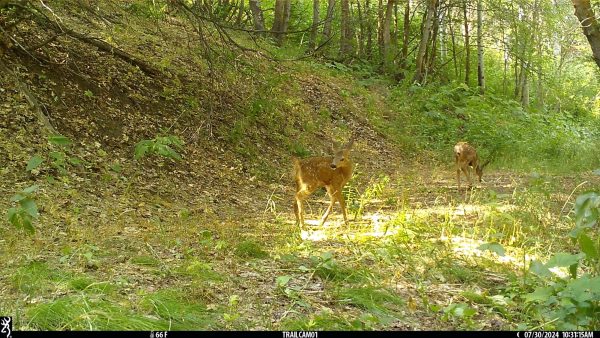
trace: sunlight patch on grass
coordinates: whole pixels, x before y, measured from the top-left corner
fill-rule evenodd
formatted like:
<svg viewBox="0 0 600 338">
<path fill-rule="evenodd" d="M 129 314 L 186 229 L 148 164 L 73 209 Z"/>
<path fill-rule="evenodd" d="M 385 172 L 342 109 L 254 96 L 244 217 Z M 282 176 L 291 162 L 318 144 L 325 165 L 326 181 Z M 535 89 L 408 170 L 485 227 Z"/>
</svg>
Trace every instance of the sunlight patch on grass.
<svg viewBox="0 0 600 338">
<path fill-rule="evenodd" d="M 454 253 L 461 256 L 468 257 L 482 257 L 498 263 L 511 266 L 511 269 L 522 270 L 529 267 L 532 261 L 541 259 L 536 255 L 525 253 L 523 258 L 522 249 L 512 247 L 503 255 L 499 255 L 490 251 L 480 249 L 480 246 L 486 244 L 487 242 L 480 240 L 459 236 L 454 236 L 450 237 L 443 237 L 439 239 L 450 244 Z M 563 269 L 550 269 L 555 275 L 564 277 L 568 275 Z"/>
</svg>

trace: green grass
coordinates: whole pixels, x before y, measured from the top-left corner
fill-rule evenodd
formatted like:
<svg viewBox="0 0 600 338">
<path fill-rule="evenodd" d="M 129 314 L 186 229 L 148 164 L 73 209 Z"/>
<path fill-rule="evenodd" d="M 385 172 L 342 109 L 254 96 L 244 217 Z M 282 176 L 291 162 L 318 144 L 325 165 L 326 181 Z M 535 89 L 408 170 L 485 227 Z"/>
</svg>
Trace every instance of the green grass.
<svg viewBox="0 0 600 338">
<path fill-rule="evenodd" d="M 38 261 L 32 261 L 17 269 L 17 270 L 12 279 L 13 281 L 13 285 L 20 291 L 27 294 L 32 295 L 49 292 L 53 290 L 55 286 L 55 284 L 69 277 L 54 269 L 49 267 L 47 263 Z"/>
<path fill-rule="evenodd" d="M 259 259 L 268 257 L 268 253 L 262 248 L 260 244 L 249 240 L 245 240 L 247 241 L 243 241 L 236 245 L 235 251 L 236 255 L 240 257 L 255 258 L 259 258 Z"/>
<path fill-rule="evenodd" d="M 181 289 L 166 289 L 144 296 L 140 304 L 140 308 L 145 312 L 152 316 L 156 316 L 164 321 L 169 323 L 169 330 L 208 330 L 218 328 L 218 314 L 214 311 L 209 311 L 201 299 L 194 299 L 186 298 L 186 291 Z"/>
<path fill-rule="evenodd" d="M 64 297 L 29 308 L 25 313 L 29 319 L 28 326 L 33 329 L 50 331 L 59 330 L 142 330 L 146 331 L 155 330 L 169 330 L 169 325 L 167 321 L 152 318 L 132 312 L 131 309 L 117 305 L 111 301 L 106 300 L 93 296 L 83 294 Z"/>
<path fill-rule="evenodd" d="M 284 321 L 280 326 L 281 330 L 286 331 L 337 331 L 341 330 L 344 331 L 364 329 L 363 322 L 359 319 L 352 320 L 332 313 L 325 312 L 309 316 L 302 316 L 298 318 Z"/>
<path fill-rule="evenodd" d="M 400 314 L 406 303 L 399 297 L 390 291 L 383 288 L 368 286 L 354 286 L 352 287 L 342 288 L 335 292 L 335 296 L 341 304 L 349 304 L 369 312 L 378 318 L 382 324 L 386 324 L 394 319 L 401 316 Z"/>
</svg>

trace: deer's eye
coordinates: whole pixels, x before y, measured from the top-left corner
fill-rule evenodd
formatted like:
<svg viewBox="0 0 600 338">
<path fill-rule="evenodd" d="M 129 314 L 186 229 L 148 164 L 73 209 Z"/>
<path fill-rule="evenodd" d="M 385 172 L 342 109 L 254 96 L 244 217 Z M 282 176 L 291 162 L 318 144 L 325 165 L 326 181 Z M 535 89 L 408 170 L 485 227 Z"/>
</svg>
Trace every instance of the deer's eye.
<svg viewBox="0 0 600 338">
<path fill-rule="evenodd" d="M 340 160 L 340 161 L 344 161 L 344 158 L 343 158 L 341 159 Z"/>
</svg>

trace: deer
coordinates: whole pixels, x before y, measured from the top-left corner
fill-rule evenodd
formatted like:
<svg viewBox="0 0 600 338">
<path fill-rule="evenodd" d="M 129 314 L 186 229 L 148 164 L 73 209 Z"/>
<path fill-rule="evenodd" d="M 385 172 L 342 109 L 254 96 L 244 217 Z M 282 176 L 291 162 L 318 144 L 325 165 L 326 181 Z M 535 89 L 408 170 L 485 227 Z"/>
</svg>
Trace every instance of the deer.
<svg viewBox="0 0 600 338">
<path fill-rule="evenodd" d="M 329 195 L 330 203 L 327 209 L 321 219 L 320 226 L 323 226 L 332 210 L 336 201 L 340 204 L 345 224 L 348 226 L 348 221 L 344 198 L 342 194 L 342 189 L 352 176 L 353 164 L 350 158 L 350 151 L 355 140 L 353 135 L 347 144 L 335 151 L 333 156 L 318 156 L 301 159 L 294 156 L 292 158 L 294 170 L 294 179 L 296 188 L 294 208 L 296 219 L 296 226 L 300 225 L 301 230 L 304 228 L 304 200 L 318 188 L 324 187 Z"/>
<path fill-rule="evenodd" d="M 461 184 L 460 173 L 463 172 L 467 178 L 469 182 L 469 187 L 473 186 L 472 185 L 471 172 L 473 168 L 474 169 L 478 177 L 480 184 L 482 181 L 483 169 L 489 164 L 490 160 L 488 160 L 482 164 L 480 164 L 476 149 L 472 146 L 466 142 L 458 142 L 454 147 L 454 152 L 456 167 L 457 176 L 458 190 L 460 190 Z"/>
</svg>

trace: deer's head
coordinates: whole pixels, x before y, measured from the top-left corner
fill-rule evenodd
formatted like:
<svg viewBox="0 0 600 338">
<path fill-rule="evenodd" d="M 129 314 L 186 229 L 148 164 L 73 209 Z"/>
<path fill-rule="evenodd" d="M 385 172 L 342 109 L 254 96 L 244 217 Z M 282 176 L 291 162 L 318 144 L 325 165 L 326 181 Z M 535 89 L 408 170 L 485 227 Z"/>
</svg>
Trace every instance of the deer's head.
<svg viewBox="0 0 600 338">
<path fill-rule="evenodd" d="M 349 157 L 351 148 L 352 148 L 355 139 L 354 135 L 345 146 L 338 148 L 340 147 L 335 147 L 339 149 L 334 154 L 333 159 L 330 166 L 333 170 L 337 168 L 351 165 L 350 159 Z"/>
<path fill-rule="evenodd" d="M 480 183 L 482 182 L 483 170 L 490 162 L 490 160 L 488 160 L 482 164 L 478 165 L 477 166 L 475 169 L 477 175 Z"/>
</svg>

